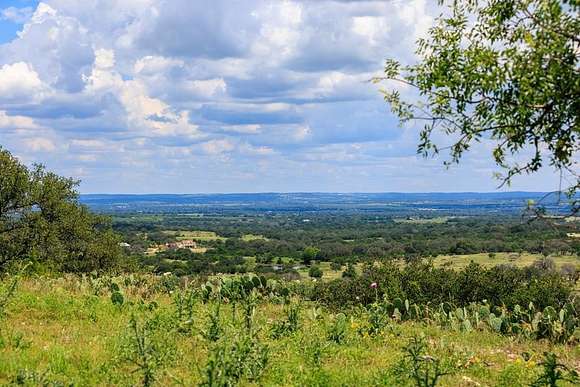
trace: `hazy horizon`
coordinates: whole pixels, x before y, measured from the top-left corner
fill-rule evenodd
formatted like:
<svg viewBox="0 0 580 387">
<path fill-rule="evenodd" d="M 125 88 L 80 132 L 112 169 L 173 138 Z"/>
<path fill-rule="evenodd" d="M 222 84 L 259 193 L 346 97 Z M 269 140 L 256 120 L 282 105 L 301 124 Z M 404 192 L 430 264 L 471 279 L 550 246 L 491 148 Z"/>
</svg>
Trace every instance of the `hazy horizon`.
<svg viewBox="0 0 580 387">
<path fill-rule="evenodd" d="M 504 194 L 547 194 L 554 191 L 530 191 L 511 190 L 507 191 L 413 191 L 350 191 L 352 192 L 344 191 L 343 192 L 337 191 L 254 191 L 210 192 L 175 192 L 143 193 L 127 193 L 105 192 L 80 192 L 81 195 L 116 195 L 121 196 L 125 195 L 130 196 L 165 195 L 247 195 L 270 194 L 323 194 L 346 195 L 386 194 L 469 194 L 495 194 L 499 195 Z"/>
</svg>

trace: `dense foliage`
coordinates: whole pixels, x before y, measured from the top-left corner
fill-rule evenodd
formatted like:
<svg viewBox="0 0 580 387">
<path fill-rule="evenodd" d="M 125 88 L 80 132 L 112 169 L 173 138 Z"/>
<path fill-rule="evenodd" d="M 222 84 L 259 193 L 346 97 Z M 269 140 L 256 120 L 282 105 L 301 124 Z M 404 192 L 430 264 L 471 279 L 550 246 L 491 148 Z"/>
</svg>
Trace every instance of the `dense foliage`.
<svg viewBox="0 0 580 387">
<path fill-rule="evenodd" d="M 430 30 L 427 38 L 419 40 L 417 47 L 418 63 L 405 66 L 391 59 L 387 62 L 384 79 L 393 80 L 417 92 L 418 98 L 413 102 L 408 94 L 396 88 L 384 91 L 385 99 L 403 122 L 414 120 L 425 123 L 418 151 L 426 153 L 449 149 L 453 163 L 476 142 L 489 139 L 494 143 L 493 156 L 496 163 L 507 171 L 502 179 L 508 183 L 514 175 L 536 171 L 547 163 L 572 175 L 570 194 L 578 190 L 580 182 L 575 157 L 579 149 L 578 132 L 580 105 L 580 24 L 578 16 L 580 5 L 577 0 L 439 0 L 440 4 L 449 5 Z M 435 130 L 445 133 L 444 140 L 434 135 Z M 574 211 L 578 211 L 578 200 L 572 196 Z"/>
<path fill-rule="evenodd" d="M 390 216 L 382 215 L 373 216 L 355 215 L 344 216 L 329 214 L 308 214 L 309 222 L 304 222 L 305 216 L 300 214 L 242 215 L 208 215 L 201 217 L 181 217 L 159 214 L 153 218 L 149 215 L 132 214 L 115 217 L 115 228 L 131 246 L 134 253 L 143 253 L 149 245 L 168 242 L 173 238 L 163 230 L 212 230 L 224 238 L 198 241 L 198 245 L 209 249 L 203 254 L 196 254 L 185 251 L 169 251 L 143 261 L 148 265 L 164 268 L 158 271 L 173 271 L 172 266 L 181 273 L 218 272 L 211 268 L 211 262 L 230 261 L 226 266 L 238 265 L 235 260 L 241 257 L 255 257 L 257 264 L 277 264 L 282 256 L 307 264 L 312 260 L 342 263 L 373 261 L 379 259 L 403 259 L 410 261 L 425 257 L 448 254 L 453 255 L 502 252 L 556 254 L 577 254 L 580 250 L 580 238 L 572 238 L 567 234 L 576 232 L 576 224 L 571 222 L 555 228 L 541 223 L 534 224 L 522 223 L 520 218 L 500 217 L 485 217 L 451 218 L 444 221 L 394 221 Z M 242 237 L 247 234 L 260 235 L 264 237 L 249 240 Z M 186 268 L 179 261 L 198 262 Z M 223 272 L 232 272 L 233 268 L 229 268 Z"/>
<path fill-rule="evenodd" d="M 93 214 L 84 206 L 78 204 L 78 195 L 75 189 L 77 182 L 46 171 L 42 166 L 36 165 L 30 170 L 7 151 L 0 148 L 0 271 L 8 270 L 11 265 L 24 261 L 34 263 L 37 269 L 74 272 L 85 272 L 96 270 L 110 269 L 116 265 L 120 254 L 117 237 L 112 230 L 107 218 Z"/>
<path fill-rule="evenodd" d="M 517 305 L 528 305 L 530 302 L 541 308 L 549 306 L 559 307 L 572 298 L 575 282 L 566 279 L 553 271 L 545 271 L 535 268 L 519 268 L 508 266 L 497 266 L 486 269 L 474 263 L 462 270 L 455 270 L 436 268 L 429 264 L 413 264 L 401 268 L 389 263 L 380 265 L 368 265 L 361 276 L 320 283 L 316 286 L 313 297 L 329 305 L 340 307 L 345 305 L 370 304 L 378 298 L 407 299 L 414 303 L 436 305 L 442 303 L 451 303 L 462 307 L 473 302 L 488 302 L 493 305 L 504 305 L 511 308 Z M 373 283 L 377 284 L 376 288 L 369 287 Z"/>
</svg>

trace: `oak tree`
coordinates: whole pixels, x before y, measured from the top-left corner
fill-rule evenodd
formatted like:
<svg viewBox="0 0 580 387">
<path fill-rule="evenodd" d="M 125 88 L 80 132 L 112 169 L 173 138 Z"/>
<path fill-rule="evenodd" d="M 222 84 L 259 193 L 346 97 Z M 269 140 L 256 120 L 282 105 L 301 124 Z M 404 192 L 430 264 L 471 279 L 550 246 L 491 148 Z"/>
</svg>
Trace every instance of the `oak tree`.
<svg viewBox="0 0 580 387">
<path fill-rule="evenodd" d="M 575 194 L 580 187 L 577 160 L 577 153 L 580 147 L 580 69 L 579 65 L 580 45 L 580 22 L 578 18 L 580 4 L 579 0 L 438 0 L 444 10 L 430 30 L 427 37 L 418 41 L 416 53 L 419 61 L 411 64 L 403 64 L 395 60 L 387 60 L 384 76 L 375 79 L 376 82 L 393 81 L 403 86 L 404 91 L 392 83 L 382 91 L 387 102 L 403 124 L 412 121 L 424 123 L 420 136 L 419 153 L 426 155 L 447 151 L 451 158 L 445 163 L 457 163 L 463 154 L 476 142 L 489 141 L 493 142 L 493 159 L 504 171 L 498 175 L 502 184 L 508 184 L 517 174 L 534 173 L 547 163 L 562 172 L 569 182 L 568 194 L 571 200 L 572 213 L 579 212 L 579 202 Z M 438 132 L 443 132 L 443 138 L 438 137 Z"/>
</svg>

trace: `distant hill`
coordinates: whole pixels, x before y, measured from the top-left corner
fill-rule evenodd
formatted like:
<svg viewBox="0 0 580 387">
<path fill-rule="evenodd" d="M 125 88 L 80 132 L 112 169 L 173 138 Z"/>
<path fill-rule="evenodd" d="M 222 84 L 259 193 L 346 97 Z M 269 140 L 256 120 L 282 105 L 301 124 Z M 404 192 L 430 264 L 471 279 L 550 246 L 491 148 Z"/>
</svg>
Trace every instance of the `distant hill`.
<svg viewBox="0 0 580 387">
<path fill-rule="evenodd" d="M 394 193 L 249 193 L 227 194 L 140 194 L 136 195 L 120 194 L 89 194 L 81 195 L 80 201 L 96 211 L 110 213 L 120 212 L 173 213 L 193 213 L 230 212 L 235 213 L 254 212 L 306 212 L 313 211 L 336 212 L 391 213 L 398 215 L 432 214 L 437 215 L 472 215 L 501 213 L 510 214 L 520 213 L 529 199 L 538 200 L 546 195 L 541 192 L 514 192 L 480 193 L 473 192 L 457 193 Z M 542 202 L 553 211 L 565 211 L 566 206 L 557 204 L 557 198 L 553 195 Z"/>
</svg>

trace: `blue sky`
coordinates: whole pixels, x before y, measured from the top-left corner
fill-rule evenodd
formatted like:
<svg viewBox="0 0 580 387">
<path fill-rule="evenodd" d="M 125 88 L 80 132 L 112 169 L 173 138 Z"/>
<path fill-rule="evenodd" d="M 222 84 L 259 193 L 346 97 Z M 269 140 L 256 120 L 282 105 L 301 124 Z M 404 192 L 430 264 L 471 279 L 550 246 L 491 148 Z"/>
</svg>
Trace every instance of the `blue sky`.
<svg viewBox="0 0 580 387">
<path fill-rule="evenodd" d="M 369 79 L 380 74 L 385 57 L 413 63 L 414 41 L 425 34 L 439 11 L 431 0 L 381 1 L 327 0 L 214 0 L 209 7 L 206 0 L 0 0 L 0 143 L 27 163 L 39 162 L 62 174 L 80 179 L 82 193 L 162 193 L 297 191 L 368 192 L 391 191 L 493 191 L 499 183 L 491 177 L 498 169 L 490 159 L 491 143 L 480 144 L 457 166 L 446 170 L 441 159 L 416 157 L 417 127 L 400 128 Z M 541 191 L 557 189 L 557 174 L 547 168 L 538 174 L 516 179 L 511 189 Z M 450 140 L 440 135 L 442 145 Z"/>
</svg>

